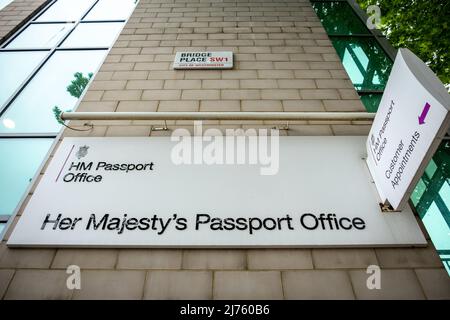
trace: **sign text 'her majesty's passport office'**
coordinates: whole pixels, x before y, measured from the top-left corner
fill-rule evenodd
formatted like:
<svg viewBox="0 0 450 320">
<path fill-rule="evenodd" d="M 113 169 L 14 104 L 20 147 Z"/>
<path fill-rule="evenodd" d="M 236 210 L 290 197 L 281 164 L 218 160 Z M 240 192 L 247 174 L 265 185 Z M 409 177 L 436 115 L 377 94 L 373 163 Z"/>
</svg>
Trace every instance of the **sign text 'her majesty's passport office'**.
<svg viewBox="0 0 450 320">
<path fill-rule="evenodd" d="M 254 163 L 228 164 L 224 162 L 212 164 L 195 162 L 180 164 L 173 160 L 175 142 L 168 138 L 64 138 L 19 220 L 8 242 L 8 246 L 107 247 L 316 247 L 355 246 L 406 246 L 427 245 L 411 210 L 407 209 L 398 213 L 381 213 L 376 191 L 363 158 L 365 146 L 365 137 L 281 137 L 279 141 L 279 161 L 277 173 L 268 175 L 261 174 L 260 166 Z"/>
</svg>

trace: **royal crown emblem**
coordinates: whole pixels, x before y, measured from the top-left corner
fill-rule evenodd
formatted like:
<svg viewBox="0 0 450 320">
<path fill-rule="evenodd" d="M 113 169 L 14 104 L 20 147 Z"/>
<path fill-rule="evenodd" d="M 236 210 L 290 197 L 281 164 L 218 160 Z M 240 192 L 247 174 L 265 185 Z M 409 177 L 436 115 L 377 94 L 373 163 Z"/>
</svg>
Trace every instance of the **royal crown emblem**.
<svg viewBox="0 0 450 320">
<path fill-rule="evenodd" d="M 88 153 L 89 146 L 83 145 L 85 146 L 81 146 L 77 152 L 76 155 L 77 158 L 80 159 L 86 156 Z"/>
</svg>

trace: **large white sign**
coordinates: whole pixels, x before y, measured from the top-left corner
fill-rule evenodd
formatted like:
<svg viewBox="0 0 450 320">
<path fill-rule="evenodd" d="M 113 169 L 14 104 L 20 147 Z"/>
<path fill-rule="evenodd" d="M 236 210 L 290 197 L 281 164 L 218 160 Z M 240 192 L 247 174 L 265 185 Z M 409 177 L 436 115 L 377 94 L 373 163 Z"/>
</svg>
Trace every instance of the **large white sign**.
<svg viewBox="0 0 450 320">
<path fill-rule="evenodd" d="M 363 158 L 365 151 L 365 137 L 281 137 L 279 143 L 279 169 L 275 175 L 262 175 L 259 166 L 251 164 L 222 165 L 192 164 L 174 164 L 170 157 L 176 143 L 167 138 L 65 138 L 61 144 L 8 241 L 9 246 L 139 247 L 258 247 L 419 246 L 427 244 L 411 211 L 407 209 L 399 213 L 381 213 L 376 191 Z"/>
<path fill-rule="evenodd" d="M 234 165 L 174 164 L 171 157 L 176 143 L 167 138 L 65 138 L 61 144 L 8 241 L 8 246 L 78 246 L 107 247 L 241 247 L 388 246 L 402 246 L 425 245 L 425 240 L 411 211 L 407 209 L 400 213 L 388 214 L 380 212 L 379 200 L 363 158 L 366 137 L 281 137 L 279 144 L 279 168 L 275 175 L 262 175 L 258 165 L 246 164 Z"/>
<path fill-rule="evenodd" d="M 427 66 L 411 52 L 406 49 L 400 49 L 398 53 L 367 141 L 367 162 L 383 203 L 387 202 L 395 209 L 402 209 L 409 198 L 412 191 L 443 136 L 447 131 L 449 124 L 450 97 L 443 85 Z"/>
<path fill-rule="evenodd" d="M 233 53 L 229 51 L 225 52 L 177 52 L 174 59 L 173 68 L 176 69 L 228 69 L 233 68 Z"/>
</svg>

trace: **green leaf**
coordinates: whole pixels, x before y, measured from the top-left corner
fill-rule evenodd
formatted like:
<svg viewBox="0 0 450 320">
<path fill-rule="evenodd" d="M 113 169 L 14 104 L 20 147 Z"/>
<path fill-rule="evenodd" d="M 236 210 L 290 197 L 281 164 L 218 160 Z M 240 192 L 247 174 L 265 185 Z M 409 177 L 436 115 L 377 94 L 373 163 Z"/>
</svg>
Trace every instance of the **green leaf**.
<svg viewBox="0 0 450 320">
<path fill-rule="evenodd" d="M 61 118 L 62 111 L 58 106 L 54 106 L 53 111 L 53 113 L 58 123 L 62 125 L 65 125 L 65 123 Z M 64 112 L 70 112 L 73 110 L 69 109 Z"/>
<path fill-rule="evenodd" d="M 54 106 L 53 110 L 52 108 L 55 117 L 57 121 L 59 124 L 64 125 L 64 121 L 61 118 L 62 111 L 61 110 L 58 106 Z"/>
<path fill-rule="evenodd" d="M 385 34 L 391 44 L 396 48 L 407 47 L 425 62 L 429 62 L 429 66 L 438 76 L 444 84 L 449 85 L 450 81 L 450 38 L 448 28 L 448 24 L 450 13 L 450 1 L 446 0 L 417 0 L 413 1 L 399 0 L 356 0 L 359 5 L 365 10 L 369 5 L 379 5 L 382 15 L 382 27 L 381 31 Z"/>
<path fill-rule="evenodd" d="M 81 72 L 77 72 L 73 75 L 75 79 L 71 81 L 71 85 L 67 86 L 67 90 L 73 97 L 80 98 L 84 90 L 88 84 L 90 79 L 92 78 L 93 74 L 92 72 L 88 74 L 88 77 L 84 77 L 82 73 Z"/>
</svg>

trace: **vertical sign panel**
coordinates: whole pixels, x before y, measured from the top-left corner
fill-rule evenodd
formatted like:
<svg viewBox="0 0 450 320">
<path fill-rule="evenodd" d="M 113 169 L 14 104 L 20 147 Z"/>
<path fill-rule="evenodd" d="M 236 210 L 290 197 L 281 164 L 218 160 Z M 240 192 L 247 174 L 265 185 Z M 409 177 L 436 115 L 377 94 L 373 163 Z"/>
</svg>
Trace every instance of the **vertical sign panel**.
<svg viewBox="0 0 450 320">
<path fill-rule="evenodd" d="M 407 49 L 400 49 L 397 56 L 378 111 L 373 124 L 366 144 L 368 156 L 367 162 L 379 193 L 383 202 L 387 202 L 395 209 L 401 209 L 407 201 L 412 190 L 423 172 L 426 165 L 432 156 L 443 136 L 447 132 L 449 121 L 449 114 L 450 96 L 440 81 L 425 64 Z"/>
</svg>

